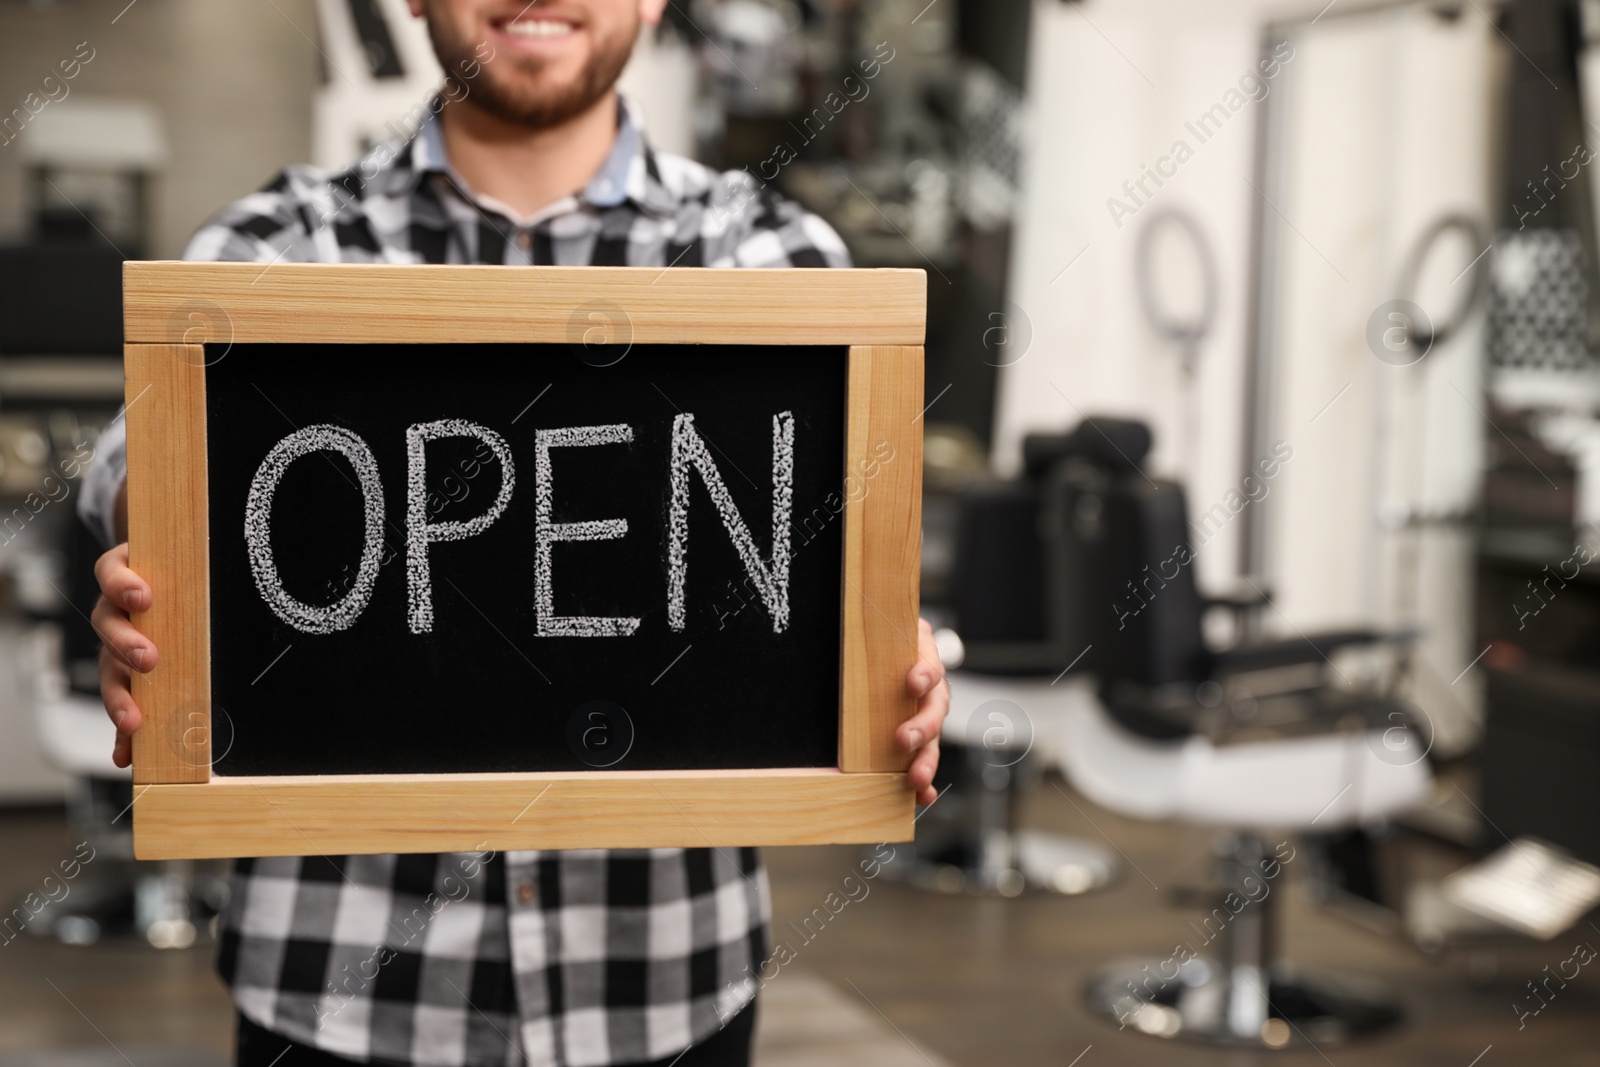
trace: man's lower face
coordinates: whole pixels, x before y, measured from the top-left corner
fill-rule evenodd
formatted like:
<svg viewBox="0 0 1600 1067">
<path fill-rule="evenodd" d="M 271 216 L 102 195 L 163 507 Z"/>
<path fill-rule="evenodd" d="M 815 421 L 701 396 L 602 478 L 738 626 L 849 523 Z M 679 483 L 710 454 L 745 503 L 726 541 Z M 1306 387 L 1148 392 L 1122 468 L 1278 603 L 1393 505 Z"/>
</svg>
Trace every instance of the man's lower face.
<svg viewBox="0 0 1600 1067">
<path fill-rule="evenodd" d="M 458 4 L 429 5 L 429 32 L 442 65 L 489 111 L 508 120 L 538 127 L 561 122 L 584 110 L 611 87 L 627 60 L 638 29 L 638 14 L 632 4 L 606 3 L 571 5 L 559 3 L 547 7 L 515 4 L 502 9 L 463 11 Z M 462 76 L 468 70 L 477 71 L 475 78 Z"/>
</svg>

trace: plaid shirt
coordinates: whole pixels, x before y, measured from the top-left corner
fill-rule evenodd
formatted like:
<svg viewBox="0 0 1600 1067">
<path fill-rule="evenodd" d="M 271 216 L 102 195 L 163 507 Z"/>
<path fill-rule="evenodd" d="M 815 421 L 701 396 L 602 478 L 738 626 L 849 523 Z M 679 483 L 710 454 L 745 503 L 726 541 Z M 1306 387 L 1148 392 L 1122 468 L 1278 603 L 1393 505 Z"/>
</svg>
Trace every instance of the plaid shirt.
<svg viewBox="0 0 1600 1067">
<path fill-rule="evenodd" d="M 654 849 L 246 859 L 238 862 L 220 934 L 218 967 L 243 1015 L 275 1033 L 340 1055 L 440 1065 L 607 1065 L 666 1058 L 708 1037 L 754 997 L 770 910 L 765 873 L 754 850 Z M 184 256 L 195 260 L 758 267 L 848 265 L 845 247 L 825 222 L 775 195 L 745 172 L 717 173 L 689 160 L 651 151 L 625 106 L 613 148 L 602 170 L 583 190 L 527 218 L 469 189 L 448 164 L 437 125 L 430 120 L 408 141 L 382 144 L 342 174 L 291 166 L 264 189 L 231 205 L 195 235 Z M 107 428 L 82 494 L 83 517 L 110 542 L 113 501 L 126 472 L 121 418 Z"/>
</svg>

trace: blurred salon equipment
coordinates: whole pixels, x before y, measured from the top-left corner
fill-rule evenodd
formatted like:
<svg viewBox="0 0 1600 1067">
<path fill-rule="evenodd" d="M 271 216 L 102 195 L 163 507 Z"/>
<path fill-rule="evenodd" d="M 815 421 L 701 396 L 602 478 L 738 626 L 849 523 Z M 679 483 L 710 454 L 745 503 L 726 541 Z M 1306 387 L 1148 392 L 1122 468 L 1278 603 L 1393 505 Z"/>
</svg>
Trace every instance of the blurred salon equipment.
<svg viewBox="0 0 1600 1067">
<path fill-rule="evenodd" d="M 1177 820 L 1221 832 L 1216 863 L 1220 902 L 1203 921 L 1206 949 L 1182 959 L 1116 961 L 1097 976 L 1086 994 L 1093 1010 L 1150 1034 L 1274 1049 L 1299 1042 L 1334 1043 L 1391 1026 L 1402 1014 L 1379 988 L 1358 979 L 1309 974 L 1289 968 L 1276 956 L 1275 916 L 1295 847 L 1271 842 L 1270 832 L 1327 831 L 1380 822 L 1422 799 L 1430 781 L 1425 738 L 1413 725 L 1407 706 L 1392 696 L 1411 635 L 1349 630 L 1209 647 L 1202 633 L 1205 612 L 1250 613 L 1271 603 L 1259 587 L 1234 597 L 1202 597 L 1194 580 L 1194 537 L 1182 487 L 1144 473 L 1152 437 L 1141 422 L 1091 418 L 1066 435 L 1031 435 L 1024 444 L 1025 471 L 1038 486 L 1037 514 L 1027 515 L 1020 483 L 987 488 L 974 497 L 1011 502 L 996 509 L 1010 520 L 992 531 L 984 556 L 1018 560 L 1047 592 L 1034 600 L 1032 617 L 998 608 L 1001 595 L 1016 599 L 1028 582 L 991 574 L 957 615 L 968 667 L 1052 677 L 1040 690 L 1060 718 L 1059 760 L 1069 783 L 1094 803 L 1131 818 Z M 1087 670 L 1096 678 L 1096 694 L 1062 676 Z M 984 628 L 990 618 L 1009 619 L 1010 630 Z M 964 671 L 953 676 L 953 692 L 962 691 Z M 1352 652 L 1366 662 L 1338 666 Z"/>
<path fill-rule="evenodd" d="M 121 393 L 121 271 L 124 258 L 141 256 L 150 238 L 151 182 L 165 166 L 166 140 L 159 114 L 149 104 L 72 97 L 41 112 L 19 143 L 27 175 L 28 230 L 24 241 L 0 247 L 0 358 L 0 404 L 12 397 L 101 401 Z"/>
<path fill-rule="evenodd" d="M 43 662 L 34 654 L 43 633 L 55 632 L 55 647 L 89 663 L 81 683 L 92 693 L 98 685 L 92 661 L 97 641 L 80 611 L 93 604 L 73 597 L 73 580 L 92 566 L 97 550 L 74 516 L 78 480 L 87 465 L 99 427 L 114 414 L 122 397 L 121 271 L 124 254 L 137 254 L 148 242 L 152 182 L 165 163 L 166 143 L 158 112 L 144 103 L 72 97 L 41 111 L 18 144 L 26 171 L 26 228 L 17 242 L 0 246 L 0 577 L 0 626 L 6 630 L 6 657 L 17 667 L 0 703 L 0 792 L 13 803 L 57 798 L 74 763 L 41 759 L 57 723 L 36 713 L 38 671 L 66 671 L 64 662 Z M 94 754 L 109 769 L 108 749 Z"/>
<path fill-rule="evenodd" d="M 735 168 L 743 167 L 824 218 L 841 235 L 857 267 L 908 267 L 926 270 L 930 284 L 926 348 L 927 428 L 968 430 L 986 450 L 993 431 L 998 370 L 1026 356 L 1032 331 L 1027 313 L 1008 298 L 1008 280 L 1028 124 L 1024 96 L 1033 5 L 1024 0 L 990 0 L 982 5 L 928 4 L 926 0 L 862 0 L 843 5 L 807 0 L 763 0 L 763 6 L 798 11 L 800 105 L 786 113 L 747 107 L 750 87 L 737 77 L 708 80 L 701 101 L 702 159 Z M 697 0 L 684 6 L 695 20 L 683 29 L 711 70 L 727 65 L 696 29 L 717 33 L 702 12 L 733 5 L 732 0 Z"/>
<path fill-rule="evenodd" d="M 435 57 L 422 21 L 411 17 L 404 4 L 385 0 L 317 0 L 317 14 L 323 53 L 330 69 L 312 103 L 312 161 L 321 168 L 336 169 L 350 165 L 377 143 L 406 136 L 429 111 L 429 103 L 439 91 L 444 75 Z M 469 90 L 472 80 L 462 77 Z"/>
<path fill-rule="evenodd" d="M 1600 100 L 1600 8 L 1521 0 L 1505 11 L 1505 38 L 1549 77 L 1510 66 L 1501 104 L 1505 136 L 1497 162 L 1500 212 L 1489 263 L 1488 367 L 1483 402 L 1491 425 L 1482 479 L 1482 523 L 1477 549 L 1474 647 L 1482 649 L 1485 716 L 1473 848 L 1483 856 L 1414 898 L 1429 907 L 1412 909 L 1407 918 L 1413 937 L 1431 947 L 1511 935 L 1548 939 L 1572 927 L 1600 901 L 1600 835 L 1592 815 L 1600 801 L 1600 671 L 1600 532 L 1600 275 L 1589 129 Z"/>
<path fill-rule="evenodd" d="M 43 110 L 33 121 L 19 146 L 28 175 L 36 244 L 90 244 L 110 248 L 122 258 L 137 258 L 148 252 L 154 182 L 166 167 L 168 150 L 164 124 L 156 107 L 136 100 L 73 97 Z"/>
<path fill-rule="evenodd" d="M 1195 378 L 1201 347 L 1214 328 L 1219 302 L 1218 268 L 1213 247 L 1195 216 L 1180 207 L 1157 210 L 1143 225 L 1139 233 L 1135 271 L 1140 307 L 1151 329 L 1178 352 L 1184 410 L 1181 417 L 1183 454 L 1191 465 L 1198 454 L 1198 423 Z M 1177 264 L 1185 259 L 1190 260 L 1187 273 Z"/>
<path fill-rule="evenodd" d="M 1531 837 L 1522 837 L 1495 851 L 1486 859 L 1450 874 L 1443 882 L 1444 895 L 1452 904 L 1546 942 L 1570 928 L 1600 901 L 1600 868 L 1574 859 L 1568 853 Z"/>
<path fill-rule="evenodd" d="M 1423 580 L 1424 533 L 1447 530 L 1458 536 L 1471 530 L 1479 518 L 1473 506 L 1441 507 L 1429 501 L 1427 458 L 1429 401 L 1426 368 L 1421 365 L 1437 346 L 1440 350 L 1459 334 L 1476 311 L 1486 292 L 1488 270 L 1481 255 L 1455 278 L 1462 283 L 1447 318 L 1432 318 L 1413 299 L 1418 296 L 1421 276 L 1440 245 L 1453 235 L 1468 249 L 1487 248 L 1491 243 L 1485 227 L 1475 215 L 1450 211 L 1431 220 L 1418 235 L 1402 263 L 1395 285 L 1396 298 L 1388 304 L 1387 325 L 1374 350 L 1390 368 L 1396 391 L 1395 410 L 1400 417 L 1379 425 L 1378 453 L 1401 457 L 1402 470 L 1391 464 L 1379 492 L 1379 522 L 1396 546 L 1396 566 L 1390 592 L 1389 616 L 1408 626 L 1417 624 L 1424 609 Z"/>
<path fill-rule="evenodd" d="M 130 811 L 134 796 L 130 775 L 109 760 L 115 733 L 98 696 L 98 638 L 88 619 L 98 594 L 92 568 L 101 548 L 75 514 L 82 477 L 94 455 L 100 430 L 122 403 L 122 275 L 124 259 L 142 256 L 150 243 L 152 184 L 165 167 L 167 147 L 160 113 L 142 102 L 72 97 L 39 113 L 18 145 L 26 166 L 29 222 L 24 241 L 0 247 L 0 665 L 0 789 L 11 803 L 66 798 L 69 833 L 81 844 L 70 894 L 28 921 L 27 932 L 81 946 L 109 938 L 134 938 L 156 947 L 186 947 L 203 937 L 226 889 L 216 870 L 188 864 L 141 864 L 133 859 Z"/>
<path fill-rule="evenodd" d="M 61 903 L 40 913 L 26 929 L 35 936 L 51 936 L 70 945 L 91 945 L 108 938 L 139 939 L 155 948 L 186 948 L 215 934 L 208 924 L 225 903 L 227 888 L 222 866 L 214 863 L 136 861 L 133 854 L 131 811 L 136 801 L 130 770 L 115 768 L 108 758 L 116 735 L 97 694 L 75 691 L 62 664 L 70 662 L 83 674 L 82 661 L 69 661 L 58 627 L 47 625 L 36 630 L 32 646 L 36 709 L 41 746 L 48 761 L 71 776 L 67 788 L 68 820 L 72 833 L 92 855 L 74 882 L 73 891 Z M 93 589 L 74 590 L 82 600 L 92 599 Z"/>
</svg>

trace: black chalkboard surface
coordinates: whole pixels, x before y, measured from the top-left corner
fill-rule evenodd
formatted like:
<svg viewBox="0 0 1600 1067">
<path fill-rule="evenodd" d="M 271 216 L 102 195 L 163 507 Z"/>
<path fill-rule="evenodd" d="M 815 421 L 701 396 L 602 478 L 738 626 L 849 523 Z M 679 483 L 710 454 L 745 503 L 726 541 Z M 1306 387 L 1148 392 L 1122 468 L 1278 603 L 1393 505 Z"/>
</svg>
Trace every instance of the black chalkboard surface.
<svg viewBox="0 0 1600 1067">
<path fill-rule="evenodd" d="M 206 351 L 213 775 L 830 767 L 838 764 L 840 622 L 847 348 L 843 346 L 636 345 L 613 364 L 562 344 L 272 344 L 213 346 Z M 496 434 L 512 459 L 511 491 L 498 510 L 505 469 L 489 439 L 441 430 L 423 436 L 422 513 L 410 511 L 408 428 L 460 419 Z M 793 440 L 786 614 L 774 573 L 775 454 Z M 326 447 L 289 458 L 279 442 L 319 426 L 340 427 L 347 450 L 369 449 L 371 466 Z M 411 546 L 420 520 L 438 537 L 424 543 L 432 616 L 420 633 Z M 549 601 L 540 609 L 540 466 L 549 474 L 545 528 L 570 539 L 547 540 Z M 282 592 L 275 611 L 247 535 L 247 514 L 254 514 L 257 557 L 266 552 Z M 759 565 L 749 566 L 724 515 L 731 505 L 742 521 Z M 375 574 L 362 575 L 368 521 L 382 523 Z M 368 515 L 361 485 L 374 476 L 381 486 L 382 516 Z M 450 540 L 452 530 L 494 510 L 498 515 L 483 530 Z M 682 616 L 670 609 L 676 542 L 682 580 Z M 330 623 L 322 608 L 371 596 Z M 674 435 L 680 516 L 674 537 Z M 548 432 L 609 426 L 599 435 Z M 262 473 L 277 447 L 276 481 Z"/>
</svg>

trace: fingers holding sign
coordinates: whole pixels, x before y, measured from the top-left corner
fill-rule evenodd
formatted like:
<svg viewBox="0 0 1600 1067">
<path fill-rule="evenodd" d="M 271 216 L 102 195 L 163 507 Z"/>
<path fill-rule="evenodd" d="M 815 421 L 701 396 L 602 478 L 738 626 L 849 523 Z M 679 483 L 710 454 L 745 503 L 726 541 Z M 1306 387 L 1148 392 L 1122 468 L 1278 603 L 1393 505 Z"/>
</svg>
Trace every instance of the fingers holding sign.
<svg viewBox="0 0 1600 1067">
<path fill-rule="evenodd" d="M 142 716 L 131 695 L 132 671 L 148 672 L 155 666 L 157 655 L 154 645 L 132 625 L 130 613 L 148 609 L 151 603 L 151 591 L 147 583 L 129 568 L 128 544 L 123 543 L 103 554 L 96 563 L 95 572 L 102 594 L 92 612 L 91 624 L 102 640 L 99 665 L 103 704 L 118 731 L 112 760 L 117 767 L 127 767 L 131 762 L 131 737 L 141 724 Z"/>
<path fill-rule="evenodd" d="M 950 706 L 949 688 L 930 623 L 919 618 L 918 660 L 907 674 L 907 691 L 918 700 L 916 713 L 897 728 L 896 739 L 902 748 L 915 754 L 907 771 L 907 780 L 915 794 L 917 803 L 926 806 L 936 799 L 937 793 L 932 784 L 939 761 L 939 735 Z"/>
</svg>

